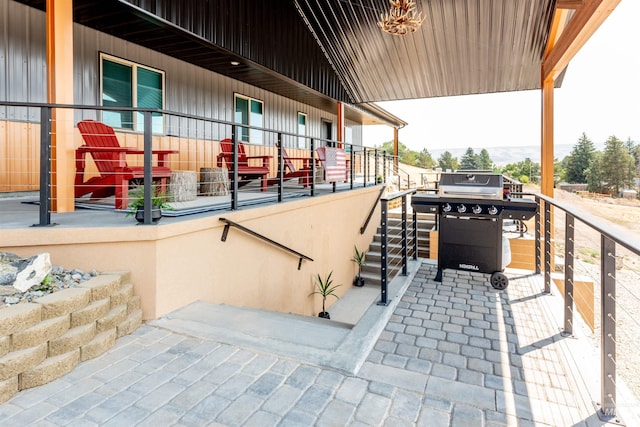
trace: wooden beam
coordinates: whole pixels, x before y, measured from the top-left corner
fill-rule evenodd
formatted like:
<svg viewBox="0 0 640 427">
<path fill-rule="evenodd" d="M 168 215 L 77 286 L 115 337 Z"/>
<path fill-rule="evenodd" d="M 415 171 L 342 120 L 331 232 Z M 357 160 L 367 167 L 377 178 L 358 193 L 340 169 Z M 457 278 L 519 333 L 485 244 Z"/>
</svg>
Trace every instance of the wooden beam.
<svg viewBox="0 0 640 427">
<path fill-rule="evenodd" d="M 582 7 L 585 3 L 585 0 L 557 0 L 556 3 L 556 9 L 578 9 Z"/>
<path fill-rule="evenodd" d="M 393 153 L 394 157 L 393 161 L 394 173 L 398 175 L 399 167 L 399 141 L 398 128 L 394 126 L 393 131 Z"/>
<path fill-rule="evenodd" d="M 47 99 L 50 104 L 74 104 L 73 65 L 73 2 L 68 0 L 46 0 L 46 37 L 47 59 Z M 51 180 L 52 209 L 57 212 L 68 212 L 74 210 L 74 173 L 75 169 L 74 156 L 74 117 L 72 109 L 53 109 L 51 127 L 51 148 L 52 154 L 51 169 L 52 173 Z"/>
<path fill-rule="evenodd" d="M 566 25 L 570 13 L 568 10 L 560 9 L 555 8 L 554 13 L 545 51 L 544 57 L 546 58 L 550 53 L 553 48 L 556 44 L 562 32 Z"/>
<path fill-rule="evenodd" d="M 554 194 L 554 80 L 550 78 L 542 81 L 542 124 L 541 135 L 542 139 L 541 144 L 541 193 L 552 198 Z"/>
<path fill-rule="evenodd" d="M 559 75 L 565 69 L 569 62 L 605 20 L 620 2 L 622 0 L 584 0 L 582 7 L 577 10 L 560 36 L 556 44 L 543 61 L 542 68 L 542 77 L 543 81 L 549 78 L 556 79 Z"/>
</svg>

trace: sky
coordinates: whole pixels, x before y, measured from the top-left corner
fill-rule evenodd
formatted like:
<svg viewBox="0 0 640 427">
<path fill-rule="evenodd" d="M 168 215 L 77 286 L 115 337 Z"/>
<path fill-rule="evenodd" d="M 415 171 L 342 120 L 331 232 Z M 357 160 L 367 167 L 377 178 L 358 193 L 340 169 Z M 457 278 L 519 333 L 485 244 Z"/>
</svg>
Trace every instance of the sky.
<svg viewBox="0 0 640 427">
<path fill-rule="evenodd" d="M 575 144 L 584 131 L 595 145 L 603 144 L 612 134 L 625 141 L 629 138 L 640 143 L 640 0 L 623 0 L 577 54 L 569 64 L 561 88 L 555 89 L 554 144 Z M 541 90 L 515 92 L 386 102 L 376 104 L 410 124 L 399 130 L 399 141 L 415 151 L 473 147 L 476 151 L 481 148 L 540 145 Z M 364 126 L 364 140 L 366 144 L 378 146 L 393 139 L 393 129 L 385 126 Z"/>
</svg>

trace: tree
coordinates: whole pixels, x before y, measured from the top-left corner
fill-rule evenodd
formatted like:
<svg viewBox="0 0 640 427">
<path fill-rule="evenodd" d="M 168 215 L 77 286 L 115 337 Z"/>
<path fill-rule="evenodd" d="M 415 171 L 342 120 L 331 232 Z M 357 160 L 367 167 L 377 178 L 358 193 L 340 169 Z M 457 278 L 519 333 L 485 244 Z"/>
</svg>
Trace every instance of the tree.
<svg viewBox="0 0 640 427">
<path fill-rule="evenodd" d="M 477 158 L 478 164 L 478 168 L 484 170 L 492 170 L 493 168 L 493 162 L 490 157 L 488 152 L 486 149 L 482 149 L 480 153 Z"/>
<path fill-rule="evenodd" d="M 524 159 L 526 160 L 513 164 L 508 164 L 503 168 L 502 173 L 512 178 L 522 182 L 529 182 L 536 179 L 540 174 L 540 163 L 534 162 L 529 158 Z"/>
<path fill-rule="evenodd" d="M 565 166 L 565 178 L 568 183 L 583 183 L 587 182 L 585 171 L 589 166 L 595 154 L 596 150 L 591 140 L 583 133 L 572 150 L 567 159 Z"/>
<path fill-rule="evenodd" d="M 635 160 L 623 142 L 612 135 L 605 143 L 605 147 L 602 156 L 601 168 L 603 177 L 606 184 L 606 189 L 612 194 L 617 196 L 623 188 L 630 186 L 635 175 Z"/>
<path fill-rule="evenodd" d="M 473 148 L 469 147 L 465 153 L 462 157 L 460 161 L 460 169 L 465 170 L 478 170 L 478 161 L 477 157 L 474 152 Z"/>
<path fill-rule="evenodd" d="M 426 148 L 423 148 L 421 152 L 418 154 L 416 162 L 416 166 L 428 169 L 432 169 L 435 165 L 435 162 L 433 158 Z"/>
<path fill-rule="evenodd" d="M 453 171 L 457 170 L 459 167 L 458 159 L 452 155 L 449 151 L 444 151 L 441 155 L 438 160 L 439 167 L 446 171 L 449 169 Z"/>
<path fill-rule="evenodd" d="M 604 192 L 604 177 L 602 171 L 602 153 L 596 152 L 593 157 L 590 163 L 588 168 L 585 170 L 585 174 L 588 186 L 587 187 L 588 191 L 593 192 L 599 193 Z"/>
</svg>

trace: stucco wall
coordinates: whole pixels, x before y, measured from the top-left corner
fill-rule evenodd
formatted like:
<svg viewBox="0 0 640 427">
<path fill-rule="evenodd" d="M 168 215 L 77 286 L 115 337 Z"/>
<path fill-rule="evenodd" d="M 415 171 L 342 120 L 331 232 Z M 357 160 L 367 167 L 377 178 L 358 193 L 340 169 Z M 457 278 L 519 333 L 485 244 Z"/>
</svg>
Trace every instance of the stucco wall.
<svg viewBox="0 0 640 427">
<path fill-rule="evenodd" d="M 343 285 L 337 291 L 342 295 L 351 285 L 357 266 L 351 261 L 354 246 L 367 247 L 379 223 L 379 207 L 364 235 L 359 234 L 359 229 L 379 192 L 378 186 L 263 207 L 237 211 L 199 219 L 167 220 L 156 226 L 135 226 L 133 220 L 130 227 L 98 228 L 45 228 L 21 230 L 4 230 L 1 250 L 27 256 L 41 252 L 50 252 L 54 264 L 68 267 L 104 271 L 129 270 L 136 294 L 140 296 L 144 319 L 155 318 L 197 300 L 315 316 L 321 307 L 320 296 L 309 297 L 317 274 L 324 276 L 333 271 L 334 283 Z M 225 243 L 221 241 L 224 223 L 219 220 L 220 216 L 228 218 L 314 259 L 302 262 L 301 270 L 297 270 L 298 258 L 232 228 Z"/>
</svg>

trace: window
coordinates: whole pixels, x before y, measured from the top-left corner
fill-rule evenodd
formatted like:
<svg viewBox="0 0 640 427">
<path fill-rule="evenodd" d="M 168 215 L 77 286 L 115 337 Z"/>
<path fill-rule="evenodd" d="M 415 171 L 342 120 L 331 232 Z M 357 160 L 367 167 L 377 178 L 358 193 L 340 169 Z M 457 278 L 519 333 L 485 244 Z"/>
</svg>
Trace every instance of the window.
<svg viewBox="0 0 640 427">
<path fill-rule="evenodd" d="M 263 102 L 255 99 L 236 94 L 235 97 L 235 123 L 249 126 L 262 128 L 264 126 L 263 121 Z M 239 140 L 243 142 L 261 145 L 263 143 L 262 130 L 243 127 L 239 129 Z"/>
<path fill-rule="evenodd" d="M 101 54 L 101 89 L 102 105 L 112 107 L 157 108 L 164 109 L 164 72 L 103 54 Z M 143 113 L 127 111 L 103 111 L 102 116 L 103 122 L 115 128 L 130 129 L 136 131 L 143 131 L 144 127 Z M 161 113 L 152 113 L 152 129 L 154 133 L 163 133 L 163 119 Z"/>
<path fill-rule="evenodd" d="M 299 112 L 298 115 L 298 123 L 297 132 L 299 136 L 298 139 L 298 148 L 306 148 L 306 138 L 305 138 L 307 134 L 306 129 L 307 115 L 303 113 Z"/>
</svg>

